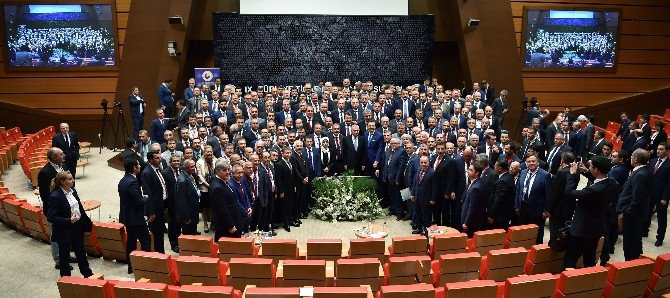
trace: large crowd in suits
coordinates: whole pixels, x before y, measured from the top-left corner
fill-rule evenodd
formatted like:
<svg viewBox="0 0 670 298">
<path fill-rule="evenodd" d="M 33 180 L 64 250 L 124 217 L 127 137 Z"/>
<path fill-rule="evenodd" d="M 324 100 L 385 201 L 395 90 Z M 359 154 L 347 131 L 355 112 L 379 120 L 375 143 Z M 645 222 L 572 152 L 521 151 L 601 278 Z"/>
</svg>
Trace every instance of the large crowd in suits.
<svg viewBox="0 0 670 298">
<path fill-rule="evenodd" d="M 607 263 L 618 239 L 617 217 L 623 214 L 623 248 L 626 260 L 638 258 L 642 253 L 642 237 L 646 236 L 654 210 L 658 217 L 657 247 L 664 242 L 670 193 L 670 165 L 663 123 L 655 123 L 651 130 L 648 114 L 637 123 L 621 113 L 622 149 L 616 150 L 588 116 L 574 116 L 568 106 L 563 112 L 553 114 L 530 103 L 525 108 L 521 140 L 514 141 L 503 127 L 510 105 L 506 89 L 496 93 L 488 82 L 474 83 L 470 89 L 447 89 L 435 81 L 403 88 L 390 85 L 375 86 L 370 82 L 352 83 L 346 78 L 339 87 L 330 82 L 289 88 L 277 87 L 266 93 L 261 89 L 244 93 L 240 87 L 219 83 L 197 87 L 192 80 L 178 101 L 169 79 L 159 86 L 159 108 L 149 130 L 139 130 L 137 139 L 128 138 L 124 155 L 126 176 L 118 183 L 121 206 L 119 220 L 126 225 L 129 240 L 139 239 L 142 249 L 150 247 L 149 230 L 156 251 L 163 252 L 165 232 L 172 250 L 179 252 L 177 236 L 214 232 L 215 237 L 239 237 L 246 232 L 262 231 L 273 234 L 275 229 L 299 228 L 315 203 L 311 195 L 315 178 L 351 173 L 376 179 L 380 203 L 391 215 L 413 227 L 413 233 L 424 234 L 434 224 L 452 227 L 472 236 L 476 231 L 522 224 L 538 224 L 537 244 L 544 241 L 544 226 L 548 221 L 551 241 L 569 235 L 564 266 L 571 267 L 582 254 L 586 265 L 595 265 L 597 242 L 602 237 L 606 238 L 600 262 Z M 134 87 L 129 102 L 138 104 L 139 91 Z M 588 181 L 586 188 L 576 190 L 581 176 Z"/>
</svg>

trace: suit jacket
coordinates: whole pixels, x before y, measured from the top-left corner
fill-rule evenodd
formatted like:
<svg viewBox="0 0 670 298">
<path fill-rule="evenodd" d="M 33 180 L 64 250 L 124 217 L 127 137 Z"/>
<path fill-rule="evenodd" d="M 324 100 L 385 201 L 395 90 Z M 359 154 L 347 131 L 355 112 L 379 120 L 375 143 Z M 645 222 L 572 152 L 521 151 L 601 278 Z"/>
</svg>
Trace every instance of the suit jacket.
<svg viewBox="0 0 670 298">
<path fill-rule="evenodd" d="M 271 181 L 267 172 L 263 166 L 259 165 L 257 172 L 257 176 L 255 176 L 253 182 L 256 186 L 256 197 L 260 202 L 262 207 L 267 206 L 272 192 L 272 186 Z"/>
<path fill-rule="evenodd" d="M 551 187 L 551 179 L 548 172 L 540 168 L 539 167 L 536 171 L 533 183 L 530 187 L 530 194 L 527 199 L 523 201 L 524 194 L 523 193 L 525 185 L 525 181 L 529 172 L 527 168 L 520 173 L 519 180 L 519 184 L 517 188 L 517 193 L 515 203 L 515 208 L 520 208 L 522 201 L 524 202 L 529 210 L 529 214 L 536 216 L 541 216 L 544 211 L 546 211 L 546 206 L 545 204 L 547 199 L 550 195 Z"/>
<path fill-rule="evenodd" d="M 292 122 L 295 122 L 297 115 L 296 117 L 296 112 L 292 110 L 290 110 L 287 112 L 281 110 L 275 113 L 276 124 L 284 124 L 286 118 L 285 113 L 287 113 L 291 116 Z"/>
<path fill-rule="evenodd" d="M 579 181 L 579 175 L 569 175 L 567 181 L 565 191 L 569 200 L 576 200 L 576 204 L 573 218 L 570 230 L 570 234 L 574 236 L 588 238 L 600 238 L 603 234 L 608 223 L 607 218 L 610 203 L 617 200 L 618 186 L 617 182 L 613 178 L 608 178 L 588 186 L 581 190 L 575 190 Z"/>
<path fill-rule="evenodd" d="M 174 100 L 172 95 L 172 91 L 167 87 L 163 84 L 161 83 L 158 88 L 158 94 L 159 106 L 162 105 L 166 107 L 170 107 L 174 104 Z M 190 97 L 186 97 L 184 98 L 188 98 Z"/>
<path fill-rule="evenodd" d="M 69 144 L 65 139 L 62 133 L 58 133 L 52 137 L 52 147 L 56 147 L 61 149 L 65 155 L 65 159 L 64 164 L 68 165 L 68 169 L 72 170 L 72 169 L 76 168 L 76 163 L 80 156 L 79 151 L 80 147 L 75 133 L 69 131 L 68 135 L 70 140 Z"/>
<path fill-rule="evenodd" d="M 352 136 L 348 136 L 344 138 L 342 149 L 343 149 L 342 155 L 344 159 L 344 163 L 348 168 L 348 169 L 358 173 L 363 173 L 362 167 L 364 166 L 366 147 L 366 142 L 364 136 L 358 135 L 358 150 L 356 150 L 353 141 Z"/>
<path fill-rule="evenodd" d="M 492 102 L 491 106 L 493 110 L 493 114 L 496 118 L 500 118 L 504 115 L 503 111 L 504 109 L 508 109 L 507 100 L 502 100 L 501 98 L 497 98 Z"/>
<path fill-rule="evenodd" d="M 602 155 L 602 149 L 605 143 L 605 139 L 601 139 L 599 140 L 594 140 L 590 148 L 589 149 L 589 157 L 591 157 L 597 155 Z"/>
<path fill-rule="evenodd" d="M 546 210 L 550 212 L 552 218 L 560 222 L 564 222 L 572 216 L 575 206 L 575 200 L 568 200 L 568 194 L 577 188 L 566 188 L 568 178 L 573 178 L 568 166 L 558 170 L 552 181 L 552 190 L 546 202 Z M 579 174 L 574 174 L 578 177 L 574 178 L 578 182 L 579 180 Z"/>
<path fill-rule="evenodd" d="M 647 167 L 653 178 L 651 194 L 651 202 L 655 204 L 659 203 L 661 199 L 666 199 L 667 201 L 670 197 L 670 158 L 666 158 L 665 160 L 656 171 L 655 173 L 654 170 L 659 159 L 660 158 L 655 158 L 651 160 Z"/>
<path fill-rule="evenodd" d="M 184 99 L 189 99 L 193 97 L 194 97 L 194 89 L 190 87 L 186 87 L 188 88 L 185 88 L 183 93 L 184 97 Z"/>
<path fill-rule="evenodd" d="M 165 181 L 167 189 L 167 199 L 164 204 L 167 209 L 169 214 L 171 218 L 176 218 L 176 209 L 177 183 L 178 177 L 175 177 L 175 171 L 170 166 L 166 166 L 161 173 Z"/>
<path fill-rule="evenodd" d="M 141 181 L 143 193 L 148 197 L 148 202 L 146 210 L 146 215 L 149 216 L 155 215 L 156 219 L 159 223 L 164 219 L 163 189 L 160 179 L 152 166 L 148 164 L 147 165 L 141 174 Z M 167 184 L 166 186 L 166 195 L 167 193 Z"/>
<path fill-rule="evenodd" d="M 583 156 L 584 152 L 586 149 L 586 135 L 584 131 L 585 130 L 580 130 L 576 132 L 575 132 L 574 136 L 571 137 L 569 145 L 573 150 L 574 155 L 577 156 Z"/>
<path fill-rule="evenodd" d="M 306 149 L 304 150 L 305 154 L 306 162 L 306 167 L 310 182 L 316 177 L 322 177 L 321 157 L 321 153 L 320 148 L 311 148 L 312 152 L 312 155 L 311 159 Z"/>
<path fill-rule="evenodd" d="M 549 172 L 553 175 L 557 175 L 556 174 L 559 168 L 561 161 L 561 155 L 566 152 L 571 152 L 572 148 L 566 144 L 562 144 L 556 151 L 556 152 L 553 157 L 550 156 L 551 152 L 556 148 L 552 148 L 548 153 L 547 160 L 548 158 L 547 162 L 549 168 Z M 551 157 L 551 160 L 548 159 Z"/>
<path fill-rule="evenodd" d="M 424 178 L 420 179 L 421 174 L 421 169 L 417 169 L 416 173 L 416 177 L 414 181 L 415 185 L 413 188 L 410 188 L 411 194 L 414 196 L 417 203 L 425 206 L 430 205 L 430 202 L 437 202 L 440 198 L 439 186 L 437 183 L 435 171 L 429 167 L 425 172 L 423 177 Z"/>
<path fill-rule="evenodd" d="M 176 205 L 176 219 L 179 224 L 184 224 L 189 221 L 192 224 L 198 225 L 200 209 L 199 202 L 200 198 L 196 189 L 191 179 L 186 172 L 181 171 L 181 172 L 177 181 L 176 190 L 175 207 Z"/>
<path fill-rule="evenodd" d="M 368 164 L 372 164 L 375 162 L 381 162 L 383 143 L 383 135 L 376 131 L 373 134 L 372 139 L 368 142 L 370 132 L 366 130 L 363 135 L 366 143 L 366 156 Z"/>
<path fill-rule="evenodd" d="M 147 109 L 143 109 L 142 113 L 140 115 L 140 107 L 144 102 L 143 98 L 139 95 L 136 97 L 135 95 L 131 94 L 128 97 L 129 104 L 130 108 L 130 113 L 132 118 L 143 117 Z M 138 96 L 141 99 L 137 99 Z"/>
<path fill-rule="evenodd" d="M 496 161 L 497 161 L 500 156 L 500 155 L 504 150 L 496 143 L 493 147 L 498 147 L 499 151 L 496 154 L 494 150 L 489 156 L 489 161 L 491 165 Z M 486 153 L 486 152 L 488 145 L 485 141 L 485 143 L 480 143 L 480 144 L 476 149 L 478 154 L 482 153 Z"/>
<path fill-rule="evenodd" d="M 535 144 L 539 144 L 541 146 L 543 145 L 539 139 L 539 135 L 538 137 L 537 135 L 533 141 L 528 140 L 530 139 L 525 139 L 522 141 L 522 145 L 519 154 L 516 155 L 521 156 L 522 159 L 525 160 L 525 154 L 530 147 Z"/>
<path fill-rule="evenodd" d="M 546 128 L 545 133 L 545 139 L 544 144 L 545 144 L 547 148 L 553 147 L 554 145 L 554 138 L 556 134 L 559 130 L 559 128 L 552 123 Z"/>
<path fill-rule="evenodd" d="M 341 111 L 343 116 L 341 118 L 340 115 L 340 111 L 339 109 L 335 109 L 331 111 L 330 115 L 334 123 L 343 123 L 344 121 L 344 114 L 346 113 L 346 109 L 344 109 Z M 342 128 L 341 131 L 343 131 Z"/>
<path fill-rule="evenodd" d="M 585 128 L 584 131 L 584 132 L 586 136 L 586 140 L 585 147 L 587 148 L 591 148 L 591 146 L 594 140 L 595 128 L 595 127 L 592 123 L 588 123 Z"/>
<path fill-rule="evenodd" d="M 490 206 L 487 210 L 488 216 L 493 219 L 495 224 L 505 224 L 509 223 L 514 213 L 514 204 L 516 189 L 513 176 L 507 172 L 506 172 L 495 181 L 490 194 Z"/>
<path fill-rule="evenodd" d="M 649 123 L 645 123 L 640 129 L 642 130 L 642 136 L 646 138 L 647 141 L 650 141 L 651 133 L 651 128 Z"/>
<path fill-rule="evenodd" d="M 649 145 L 649 149 L 652 150 L 656 151 L 659 144 L 662 143 L 666 142 L 667 144 L 667 134 L 664 130 L 660 130 L 656 136 L 650 141 Z M 656 156 L 656 152 L 653 156 L 655 157 Z"/>
<path fill-rule="evenodd" d="M 642 136 L 634 142 L 630 150 L 631 153 L 637 149 L 639 148 L 641 149 L 645 149 L 645 151 L 648 147 L 648 143 L 647 139 L 643 136 Z"/>
<path fill-rule="evenodd" d="M 38 174 L 38 187 L 40 198 L 43 204 L 43 213 L 48 214 L 48 204 L 47 200 L 51 194 L 50 187 L 51 181 L 57 176 L 57 171 L 48 161 L 47 164 L 42 168 Z M 64 166 L 62 170 L 66 170 Z"/>
<path fill-rule="evenodd" d="M 416 105 L 413 99 L 409 98 L 408 100 L 407 98 L 408 104 L 408 109 L 409 117 L 414 117 L 416 109 Z M 404 103 L 403 99 L 398 99 L 395 101 L 395 105 L 394 110 L 399 109 L 403 112 L 403 118 L 406 118 L 404 117 L 404 113 L 403 107 Z"/>
<path fill-rule="evenodd" d="M 118 190 L 120 199 L 119 222 L 127 226 L 147 225 L 146 224 L 144 216 L 145 212 L 145 207 L 147 203 L 148 199 L 142 196 L 142 194 L 139 181 L 133 175 L 127 174 L 119 181 Z"/>
<path fill-rule="evenodd" d="M 468 227 L 468 231 L 479 231 L 484 225 L 486 218 L 486 213 L 487 197 L 488 193 L 483 181 L 480 179 L 476 179 L 471 185 L 464 196 L 461 214 L 461 222 Z"/>
<path fill-rule="evenodd" d="M 162 124 L 160 119 L 155 119 L 152 121 L 151 128 L 151 135 L 154 140 L 160 144 L 162 144 L 166 143 L 166 141 L 164 137 L 164 132 L 169 129 L 169 122 L 167 119 L 163 119 L 163 123 Z"/>
<path fill-rule="evenodd" d="M 78 236 L 74 233 L 89 232 L 92 230 L 92 222 L 84 210 L 76 190 L 72 189 L 74 197 L 78 201 L 79 209 L 81 216 L 79 220 L 74 223 L 71 222 L 72 213 L 69 203 L 63 190 L 59 187 L 53 191 L 48 198 L 48 208 L 47 219 L 52 225 L 52 241 L 59 243 L 69 243 L 73 237 Z"/>
<path fill-rule="evenodd" d="M 211 221 L 213 228 L 219 231 L 227 231 L 233 227 L 238 227 L 242 225 L 242 220 L 243 216 L 240 212 L 240 206 L 235 195 L 232 190 L 227 184 L 227 182 L 223 181 L 217 176 L 215 174 L 211 181 L 209 192 L 212 209 L 212 217 Z"/>
<path fill-rule="evenodd" d="M 279 197 L 282 193 L 286 196 L 293 196 L 295 192 L 295 182 L 293 178 L 293 170 L 289 167 L 290 159 L 287 161 L 280 157 L 280 158 L 275 164 L 275 169 L 276 175 L 274 176 L 276 179 L 277 196 Z"/>
<path fill-rule="evenodd" d="M 649 211 L 649 206 L 651 199 L 651 192 L 653 185 L 653 180 L 652 173 L 644 166 L 633 172 L 624 185 L 619 196 L 617 206 L 617 214 L 622 214 L 628 221 L 640 224 L 647 218 Z"/>
<path fill-rule="evenodd" d="M 455 184 L 454 185 L 455 193 L 457 200 L 461 199 L 466 186 L 466 178 L 467 172 L 465 169 L 465 161 L 462 157 L 454 158 L 454 164 L 456 176 Z"/>
<path fill-rule="evenodd" d="M 293 179 L 294 177 L 296 188 L 300 188 L 305 185 L 303 183 L 304 178 L 308 177 L 309 174 L 307 170 L 307 162 L 306 151 L 303 147 L 303 152 L 301 152 L 302 157 L 298 155 L 298 153 L 294 150 L 290 159 L 293 167 Z"/>
<path fill-rule="evenodd" d="M 449 156 L 445 152 L 445 154 L 440 160 L 439 164 L 435 168 L 435 164 L 437 161 L 437 155 L 432 158 L 429 163 L 431 168 L 434 169 L 436 177 L 436 185 L 438 185 L 439 192 L 438 194 L 440 198 L 444 198 L 445 195 L 449 195 L 453 192 L 455 192 L 455 188 L 457 175 L 455 172 L 456 170 L 454 160 Z"/>
<path fill-rule="evenodd" d="M 403 148 L 399 147 L 394 153 L 393 158 L 390 159 L 390 164 L 388 160 L 390 157 L 390 149 L 386 154 L 386 158 L 384 159 L 383 170 L 383 179 L 389 183 L 394 183 L 398 182 L 401 186 L 404 179 L 402 179 L 407 161 L 408 156 Z"/>
</svg>

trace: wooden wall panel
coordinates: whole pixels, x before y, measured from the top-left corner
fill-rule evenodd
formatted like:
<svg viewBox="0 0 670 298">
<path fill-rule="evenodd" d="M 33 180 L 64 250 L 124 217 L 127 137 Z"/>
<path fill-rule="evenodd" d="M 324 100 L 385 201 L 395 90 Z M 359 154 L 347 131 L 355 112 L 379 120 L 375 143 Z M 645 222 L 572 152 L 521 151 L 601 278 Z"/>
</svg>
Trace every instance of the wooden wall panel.
<svg viewBox="0 0 670 298">
<path fill-rule="evenodd" d="M 670 16 L 670 1 L 655 0 L 510 0 L 514 21 L 514 28 L 520 52 L 523 11 L 524 7 L 531 8 L 552 7 L 603 8 L 622 9 L 622 19 L 620 29 L 618 66 L 615 72 L 601 72 L 595 73 L 570 71 L 562 72 L 542 72 L 525 70 L 522 74 L 527 97 L 537 96 L 542 105 L 552 110 L 559 110 L 565 105 L 584 107 L 603 104 L 608 102 L 657 90 L 670 86 Z M 586 96 L 577 96 L 582 93 Z"/>
</svg>

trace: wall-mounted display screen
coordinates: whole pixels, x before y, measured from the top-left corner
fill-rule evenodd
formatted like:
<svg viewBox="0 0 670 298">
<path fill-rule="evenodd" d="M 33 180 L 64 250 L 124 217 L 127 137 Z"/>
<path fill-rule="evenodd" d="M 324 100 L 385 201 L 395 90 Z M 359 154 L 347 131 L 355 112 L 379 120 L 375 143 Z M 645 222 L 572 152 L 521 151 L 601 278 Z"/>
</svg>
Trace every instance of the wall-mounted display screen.
<svg viewBox="0 0 670 298">
<path fill-rule="evenodd" d="M 525 69 L 548 70 L 577 70 L 581 69 L 594 70 L 613 70 L 616 66 L 618 43 L 618 36 L 620 17 L 620 11 L 588 10 L 581 8 L 577 10 L 556 10 L 550 9 L 542 10 L 526 9 L 524 16 L 524 26 L 522 44 L 524 63 Z"/>
<path fill-rule="evenodd" d="M 7 68 L 17 70 L 79 70 L 95 68 L 113 68 L 117 66 L 116 28 L 113 8 L 111 4 L 4 4 L 3 8 L 5 47 L 5 59 Z"/>
</svg>

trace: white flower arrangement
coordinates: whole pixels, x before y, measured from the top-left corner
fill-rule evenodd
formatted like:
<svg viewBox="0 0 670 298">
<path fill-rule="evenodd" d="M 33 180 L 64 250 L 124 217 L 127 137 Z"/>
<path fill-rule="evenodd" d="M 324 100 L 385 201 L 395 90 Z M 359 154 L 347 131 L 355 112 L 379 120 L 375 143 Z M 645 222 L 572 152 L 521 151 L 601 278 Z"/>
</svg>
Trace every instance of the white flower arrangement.
<svg viewBox="0 0 670 298">
<path fill-rule="evenodd" d="M 342 221 L 351 221 L 370 220 L 380 218 L 385 214 L 383 209 L 379 204 L 379 199 L 375 193 L 376 182 L 372 179 L 368 177 L 352 177 L 347 175 L 336 177 L 326 177 L 320 178 L 314 181 L 314 192 L 312 194 L 316 201 L 312 213 L 316 218 L 333 222 Z"/>
</svg>

